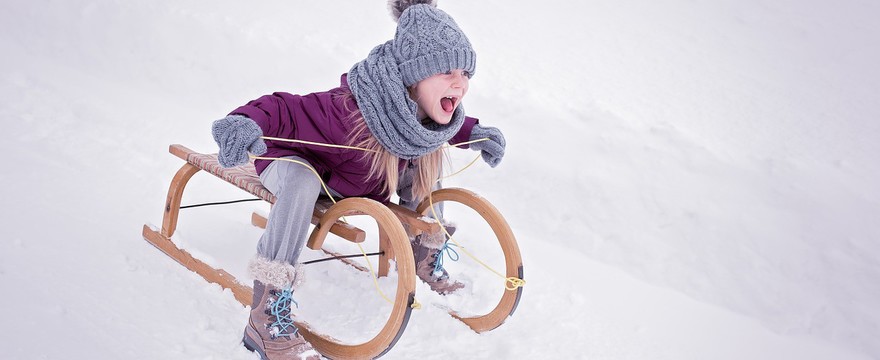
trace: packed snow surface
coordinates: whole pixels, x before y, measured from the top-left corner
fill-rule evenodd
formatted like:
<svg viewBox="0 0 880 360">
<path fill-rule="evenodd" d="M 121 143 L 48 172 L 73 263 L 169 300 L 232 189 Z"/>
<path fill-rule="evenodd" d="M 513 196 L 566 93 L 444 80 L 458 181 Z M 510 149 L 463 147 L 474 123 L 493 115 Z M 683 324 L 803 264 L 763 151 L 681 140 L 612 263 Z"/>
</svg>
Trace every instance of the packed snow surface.
<svg viewBox="0 0 880 360">
<path fill-rule="evenodd" d="M 480 58 L 465 103 L 468 114 L 504 131 L 508 144 L 505 160 L 495 169 L 480 163 L 444 183 L 476 191 L 502 211 L 518 237 L 527 282 L 519 309 L 499 329 L 478 335 L 446 313 L 445 306 L 477 312 L 502 291 L 499 280 L 467 257 L 446 264 L 454 276 L 472 285 L 460 294 L 441 298 L 419 282 L 416 297 L 426 306 L 414 313 L 403 336 L 385 358 L 575 359 L 880 359 L 880 160 L 880 95 L 879 3 L 866 1 L 546 1 L 441 1 L 468 35 Z M 4 238 L 0 243 L 0 317 L 4 322 L 0 359 L 256 359 L 239 344 L 247 312 L 229 293 L 181 267 L 141 238 L 142 224 L 159 225 L 169 182 L 182 161 L 167 153 L 168 144 L 179 143 L 202 152 L 216 151 L 209 124 L 250 99 L 276 91 L 306 94 L 336 87 L 340 75 L 395 32 L 383 1 L 179 1 L 0 1 L 0 106 L 4 135 L 0 150 L 7 162 L 0 181 Z M 334 261 L 307 268 L 307 282 L 297 293 L 298 315 L 338 338 L 357 342 L 384 322 L 388 309 L 368 275 Z M 184 210 L 174 241 L 207 262 L 249 282 L 245 269 L 261 230 L 250 225 L 250 211 L 268 212 L 266 203 Z M 246 198 L 246 194 L 202 173 L 188 184 L 185 204 Z M 465 241 L 482 226 L 471 213 L 449 209 Z M 491 263 L 498 255 L 478 238 L 469 244 Z M 477 153 L 461 149 L 452 153 L 453 167 L 462 167 Z M 396 277 L 380 280 L 380 287 L 390 292 Z M 306 250 L 309 259 L 324 255 Z"/>
</svg>

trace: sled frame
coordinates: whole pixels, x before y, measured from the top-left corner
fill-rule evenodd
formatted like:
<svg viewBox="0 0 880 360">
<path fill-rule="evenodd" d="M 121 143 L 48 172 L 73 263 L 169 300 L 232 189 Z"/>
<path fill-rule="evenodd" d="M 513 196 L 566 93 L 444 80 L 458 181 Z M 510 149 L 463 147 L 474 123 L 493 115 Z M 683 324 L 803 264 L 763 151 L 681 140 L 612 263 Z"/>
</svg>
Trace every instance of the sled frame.
<svg viewBox="0 0 880 360">
<path fill-rule="evenodd" d="M 332 233 L 350 242 L 361 243 L 366 239 L 365 231 L 339 220 L 344 216 L 357 215 L 368 215 L 377 221 L 380 255 L 377 276 L 387 276 L 391 270 L 391 259 L 396 266 L 398 285 L 390 317 L 378 335 L 366 343 L 355 345 L 342 344 L 332 338 L 313 332 L 307 324 L 295 323 L 302 335 L 324 356 L 335 359 L 351 359 L 376 358 L 388 352 L 402 336 L 415 302 L 415 266 L 409 237 L 423 233 L 436 233 L 442 231 L 439 223 L 430 218 L 430 204 L 426 199 L 413 211 L 395 204 L 384 204 L 365 198 L 354 197 L 343 199 L 334 204 L 328 199 L 320 197 L 316 203 L 311 221 L 315 226 L 306 244 L 310 249 L 323 251 L 333 256 L 340 255 L 322 248 L 327 233 Z M 275 198 L 260 182 L 252 163 L 230 169 L 220 168 L 216 155 L 199 153 L 178 144 L 172 144 L 168 152 L 186 161 L 172 179 L 166 199 L 162 225 L 159 229 L 144 224 L 143 235 L 145 240 L 188 269 L 232 292 L 236 300 L 246 307 L 251 305 L 253 291 L 251 287 L 241 283 L 225 270 L 210 266 L 179 247 L 171 240 L 177 226 L 184 189 L 191 178 L 200 171 L 208 172 L 271 204 L 275 203 Z M 433 202 L 457 202 L 472 209 L 489 224 L 504 254 L 505 260 L 505 277 L 523 279 L 522 260 L 514 234 L 500 212 L 489 202 L 471 191 L 457 188 L 446 188 L 433 192 Z M 503 324 L 516 310 L 522 295 L 522 286 L 506 290 L 494 309 L 485 314 L 463 315 L 447 308 L 451 316 L 463 322 L 478 333 L 491 330 Z M 255 212 L 251 215 L 251 224 L 265 229 L 267 219 Z M 346 259 L 338 259 L 363 271 L 369 270 Z"/>
<path fill-rule="evenodd" d="M 414 233 L 441 231 L 438 223 L 426 220 L 418 213 L 394 204 L 383 204 L 364 198 L 343 199 L 335 206 L 329 199 L 321 198 L 316 203 L 311 222 L 316 225 L 307 243 L 310 249 L 321 250 L 331 255 L 339 255 L 323 249 L 323 241 L 328 232 L 353 243 L 363 243 L 367 234 L 362 230 L 339 220 L 342 216 L 365 214 L 373 216 L 380 225 L 379 238 L 379 265 L 377 271 L 377 276 L 387 276 L 390 270 L 390 260 L 397 260 L 399 289 L 391 316 L 386 325 L 374 339 L 366 343 L 354 346 L 338 344 L 334 339 L 313 333 L 307 324 L 296 323 L 301 332 L 323 355 L 335 358 L 372 358 L 380 356 L 392 348 L 402 334 L 410 317 L 411 307 L 414 302 L 415 274 L 411 248 L 406 231 Z M 206 171 L 273 205 L 276 197 L 261 185 L 251 163 L 238 168 L 222 169 L 216 162 L 216 155 L 198 153 L 180 144 L 174 144 L 169 147 L 170 153 L 186 161 L 173 177 L 167 194 L 161 228 L 157 229 L 145 224 L 142 232 L 145 240 L 188 269 L 198 274 L 206 280 L 231 291 L 238 302 L 245 306 L 251 306 L 253 288 L 241 283 L 232 275 L 223 269 L 213 267 L 194 257 L 187 251 L 180 248 L 171 240 L 176 230 L 180 213 L 182 196 L 188 182 L 197 172 Z M 265 228 L 266 218 L 254 212 L 252 216 L 252 224 Z M 345 259 L 339 259 L 362 270 L 367 270 Z M 404 230 L 402 224 L 406 224 L 408 229 Z"/>
</svg>

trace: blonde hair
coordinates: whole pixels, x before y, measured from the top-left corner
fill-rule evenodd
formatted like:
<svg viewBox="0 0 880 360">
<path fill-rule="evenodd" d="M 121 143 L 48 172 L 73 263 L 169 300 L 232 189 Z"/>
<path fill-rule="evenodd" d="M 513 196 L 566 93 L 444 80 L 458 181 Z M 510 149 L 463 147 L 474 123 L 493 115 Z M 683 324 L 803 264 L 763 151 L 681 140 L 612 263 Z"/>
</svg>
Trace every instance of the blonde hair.
<svg viewBox="0 0 880 360">
<path fill-rule="evenodd" d="M 350 109 L 348 105 L 354 96 L 349 90 L 340 94 L 345 110 L 350 112 L 350 118 L 353 122 L 354 126 L 347 145 L 370 150 L 363 152 L 362 159 L 366 159 L 370 164 L 368 179 L 375 179 L 380 181 L 389 196 L 397 191 L 400 173 L 399 163 L 401 159 L 386 150 L 370 132 L 359 109 Z M 411 160 L 417 170 L 413 179 L 412 191 L 413 201 L 419 203 L 429 195 L 442 172 L 442 165 L 445 152 L 444 148 L 440 147 L 435 151 Z"/>
</svg>

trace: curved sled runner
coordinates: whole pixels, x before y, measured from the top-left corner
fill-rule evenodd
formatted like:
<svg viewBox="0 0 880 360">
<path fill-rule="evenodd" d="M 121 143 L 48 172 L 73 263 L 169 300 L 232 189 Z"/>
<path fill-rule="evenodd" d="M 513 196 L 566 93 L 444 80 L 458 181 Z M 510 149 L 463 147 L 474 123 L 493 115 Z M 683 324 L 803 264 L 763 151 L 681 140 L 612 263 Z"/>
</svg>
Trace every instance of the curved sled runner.
<svg viewBox="0 0 880 360">
<path fill-rule="evenodd" d="M 306 245 L 311 249 L 320 250 L 328 233 L 332 233 L 346 240 L 357 243 L 365 242 L 366 232 L 339 220 L 344 216 L 362 214 L 372 217 L 378 225 L 380 256 L 377 276 L 387 276 L 392 269 L 390 260 L 395 260 L 398 281 L 391 312 L 385 324 L 376 336 L 361 344 L 343 344 L 330 336 L 312 331 L 307 324 L 295 323 L 303 335 L 323 356 L 336 359 L 358 359 L 379 357 L 391 349 L 403 333 L 415 302 L 415 266 L 411 247 L 403 223 L 413 233 L 442 231 L 438 223 L 421 215 L 430 211 L 430 203 L 422 203 L 415 212 L 394 204 L 384 204 L 365 198 L 346 198 L 334 204 L 326 199 L 318 199 L 311 222 L 316 225 Z M 211 267 L 175 245 L 171 240 L 176 229 L 184 187 L 193 176 L 202 169 L 270 203 L 274 203 L 275 197 L 261 184 L 252 164 L 234 168 L 221 168 L 215 154 L 202 154 L 176 144 L 170 146 L 169 151 L 186 162 L 177 172 L 171 182 L 166 200 L 161 230 L 143 226 L 143 238 L 188 269 L 197 273 L 206 280 L 231 290 L 237 300 L 245 306 L 249 306 L 252 298 L 252 289 L 224 270 Z M 523 279 L 522 261 L 512 231 L 500 213 L 484 199 L 464 189 L 443 189 L 432 193 L 435 203 L 447 201 L 460 203 L 476 211 L 490 225 L 504 253 L 507 278 Z M 497 306 L 490 313 L 474 316 L 460 316 L 452 309 L 449 313 L 478 332 L 488 331 L 500 325 L 515 311 L 522 293 L 522 287 L 514 286 L 505 291 Z M 266 218 L 254 213 L 251 220 L 255 226 L 265 227 Z"/>
</svg>

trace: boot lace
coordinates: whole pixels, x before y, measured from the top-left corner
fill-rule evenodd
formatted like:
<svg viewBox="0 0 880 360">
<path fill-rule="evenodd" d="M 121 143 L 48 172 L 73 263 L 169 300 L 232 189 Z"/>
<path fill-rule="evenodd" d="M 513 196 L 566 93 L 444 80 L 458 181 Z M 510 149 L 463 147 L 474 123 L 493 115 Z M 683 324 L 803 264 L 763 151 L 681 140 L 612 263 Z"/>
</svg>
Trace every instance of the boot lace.
<svg viewBox="0 0 880 360">
<path fill-rule="evenodd" d="M 292 311 L 291 304 L 298 307 L 298 303 L 292 298 L 292 289 L 286 288 L 281 291 L 275 291 L 273 294 L 278 298 L 268 299 L 269 314 L 275 317 L 275 321 L 268 325 L 270 334 L 274 338 L 284 336 L 289 338 L 293 335 L 297 334 L 298 330 L 294 324 L 292 317 Z"/>
<path fill-rule="evenodd" d="M 451 243 L 447 240 L 444 244 L 438 251 L 435 256 L 433 275 L 438 278 L 442 278 L 445 274 L 445 271 L 443 266 L 444 260 L 444 251 L 451 261 L 459 261 L 460 255 L 452 247 L 457 245 Z"/>
</svg>

